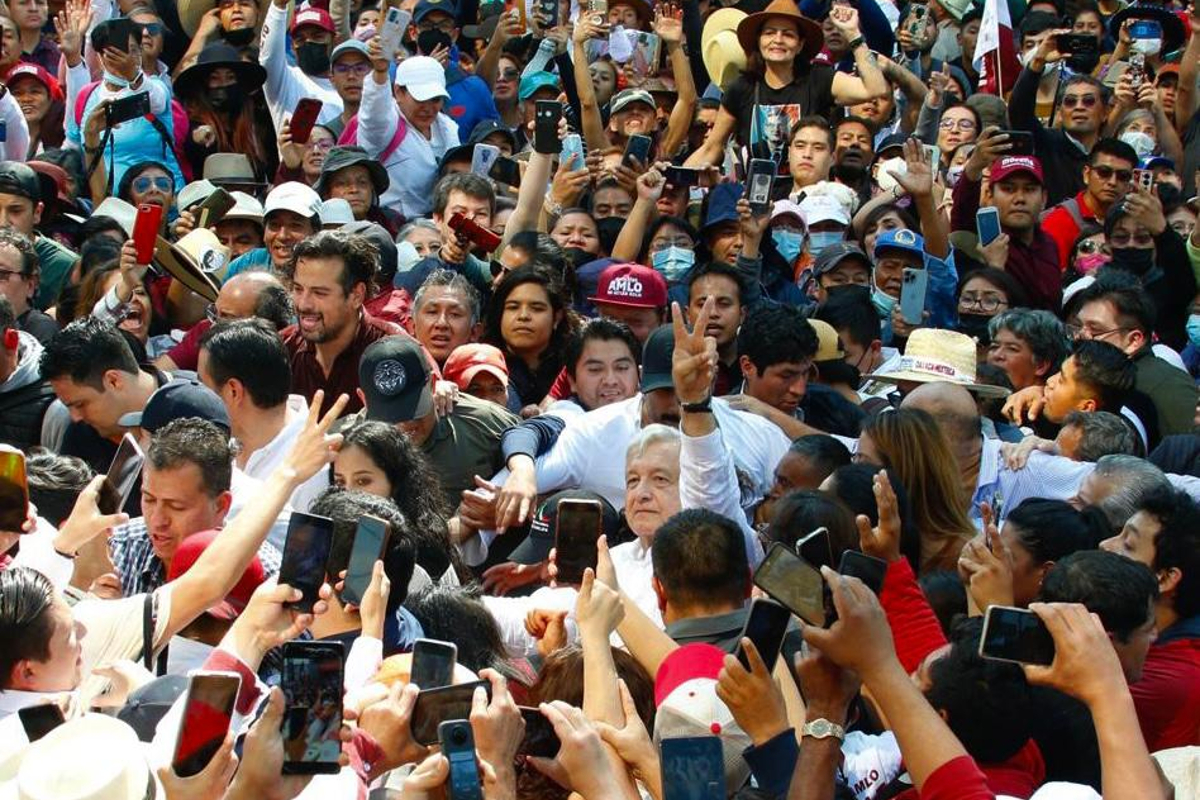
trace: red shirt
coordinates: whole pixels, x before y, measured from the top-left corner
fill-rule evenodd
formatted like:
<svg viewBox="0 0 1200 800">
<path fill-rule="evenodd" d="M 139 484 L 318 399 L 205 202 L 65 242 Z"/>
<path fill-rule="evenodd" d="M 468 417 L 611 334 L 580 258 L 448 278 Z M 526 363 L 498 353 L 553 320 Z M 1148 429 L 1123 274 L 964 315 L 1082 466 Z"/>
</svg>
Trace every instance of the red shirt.
<svg viewBox="0 0 1200 800">
<path fill-rule="evenodd" d="M 363 303 L 368 314 L 377 319 L 397 324 L 410 334 L 414 331 L 411 316 L 411 297 L 405 289 L 388 289 Z"/>
<path fill-rule="evenodd" d="M 1147 746 L 1151 752 L 1169 748 L 1200 745 L 1200 638 L 1193 636 L 1170 637 L 1171 628 L 1160 635 L 1167 641 L 1151 645 L 1140 680 L 1129 687 Z"/>
<path fill-rule="evenodd" d="M 336 356 L 327 377 L 317 358 L 316 346 L 303 338 L 295 323 L 280 332 L 289 354 L 292 377 L 291 391 L 311 400 L 319 388 L 326 392 L 320 413 L 324 414 L 340 394 L 347 394 L 350 399 L 342 414 L 349 414 L 362 410 L 363 404 L 357 393 L 359 386 L 358 366 L 363 353 L 369 345 L 382 338 L 392 335 L 407 335 L 397 324 L 376 319 L 364 311 L 358 322 L 354 337 L 346 348 Z"/>
<path fill-rule="evenodd" d="M 1051 210 L 1041 222 L 1041 228 L 1055 241 L 1058 252 L 1060 269 L 1066 271 L 1071 252 L 1076 241 L 1080 235 L 1081 229 L 1069 211 L 1060 203 Z M 1092 221 L 1101 226 L 1103 221 L 1089 205 L 1084 192 L 1080 192 L 1074 198 L 1079 207 L 1080 215 L 1085 221 Z"/>
<path fill-rule="evenodd" d="M 889 563 L 880 597 L 894 640 L 898 658 L 906 672 L 912 673 L 930 653 L 948 643 L 935 614 L 920 588 L 911 566 L 905 557 L 897 561 Z"/>
<path fill-rule="evenodd" d="M 165 353 L 174 363 L 178 369 L 183 370 L 196 371 L 198 367 L 198 356 L 200 348 L 200 341 L 205 333 L 212 327 L 213 323 L 206 318 L 198 322 L 188 330 L 181 341 Z"/>
</svg>

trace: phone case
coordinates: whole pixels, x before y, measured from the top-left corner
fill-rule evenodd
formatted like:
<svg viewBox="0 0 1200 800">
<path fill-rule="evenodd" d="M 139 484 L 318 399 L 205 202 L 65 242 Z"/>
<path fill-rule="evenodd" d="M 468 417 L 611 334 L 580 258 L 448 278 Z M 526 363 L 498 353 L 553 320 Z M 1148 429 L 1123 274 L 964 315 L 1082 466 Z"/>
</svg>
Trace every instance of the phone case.
<svg viewBox="0 0 1200 800">
<path fill-rule="evenodd" d="M 979 209 L 976 216 L 978 241 L 980 246 L 986 246 L 996 239 L 1001 233 L 998 210 L 993 207 L 985 207 Z"/>
<path fill-rule="evenodd" d="M 389 61 L 393 61 L 400 47 L 406 25 L 404 18 L 407 14 L 396 7 L 389 7 L 379 32 L 381 52 L 384 58 Z"/>
<path fill-rule="evenodd" d="M 25 523 L 28 509 L 28 491 L 24 453 L 6 445 L 0 447 L 0 530 L 18 532 Z"/>
<path fill-rule="evenodd" d="M 296 144 L 306 144 L 310 138 L 312 129 L 315 125 L 323 105 L 322 101 L 311 98 L 305 98 L 298 103 L 289 124 L 292 142 Z"/>
<path fill-rule="evenodd" d="M 558 124 L 562 116 L 562 104 L 557 101 L 549 100 L 541 100 L 536 102 L 535 118 L 534 145 L 535 152 L 552 155 L 560 152 L 561 146 L 558 137 Z"/>
<path fill-rule="evenodd" d="M 471 172 L 482 177 L 487 177 L 496 160 L 500 157 L 500 151 L 496 146 L 479 143 L 474 145 L 472 153 L 472 159 Z"/>
<path fill-rule="evenodd" d="M 145 91 L 117 99 L 111 102 L 107 108 L 106 117 L 107 125 L 111 127 L 148 115 L 150 111 L 149 93 Z"/>
<path fill-rule="evenodd" d="M 569 134 L 563 141 L 562 149 L 560 155 L 560 162 L 565 163 L 570 163 L 573 170 L 578 170 L 584 168 L 585 164 L 585 159 L 584 148 L 582 138 L 579 134 Z M 570 161 L 574 156 L 574 162 Z"/>
<path fill-rule="evenodd" d="M 136 260 L 139 265 L 148 265 L 152 261 L 160 225 L 164 210 L 162 206 L 151 204 L 144 204 L 139 207 L 134 226 L 133 237 L 137 252 Z"/>
<path fill-rule="evenodd" d="M 923 268 L 905 268 L 903 271 L 900 306 L 903 320 L 911 325 L 919 325 L 923 320 L 923 315 L 928 277 L 928 272 Z"/>
</svg>

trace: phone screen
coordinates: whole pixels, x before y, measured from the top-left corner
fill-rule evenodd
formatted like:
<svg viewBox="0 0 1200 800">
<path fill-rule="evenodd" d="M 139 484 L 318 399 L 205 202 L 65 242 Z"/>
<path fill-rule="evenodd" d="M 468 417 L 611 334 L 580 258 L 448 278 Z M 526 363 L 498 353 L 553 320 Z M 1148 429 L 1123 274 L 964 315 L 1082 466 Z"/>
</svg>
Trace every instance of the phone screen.
<svg viewBox="0 0 1200 800">
<path fill-rule="evenodd" d="M 598 557 L 597 542 L 601 532 L 602 510 L 599 502 L 592 500 L 561 500 L 558 505 L 555 541 L 558 576 L 557 580 L 562 583 L 577 584 L 582 582 L 584 570 L 588 568 L 596 569 Z"/>
<path fill-rule="evenodd" d="M 389 533 L 389 526 L 386 521 L 370 515 L 361 515 L 358 520 L 357 527 L 347 567 L 347 571 L 341 595 L 343 601 L 357 605 L 361 604 L 371 582 L 375 562 L 380 559 Z"/>
<path fill-rule="evenodd" d="M 1049 665 L 1053 662 L 1055 649 L 1053 639 L 1041 619 L 1029 610 L 1002 606 L 991 606 L 987 609 L 979 651 L 981 656 L 996 659 L 1026 664 Z"/>
<path fill-rule="evenodd" d="M 848 550 L 843 553 L 838 572 L 843 575 L 853 576 L 860 580 L 878 596 L 882 589 L 888 566 L 886 561 L 854 550 Z"/>
<path fill-rule="evenodd" d="M 537 708 L 519 707 L 520 712 L 525 722 L 525 728 L 523 740 L 516 754 L 548 758 L 554 758 L 560 749 L 561 743 L 551 723 Z"/>
<path fill-rule="evenodd" d="M 998 211 L 995 207 L 985 207 L 979 209 L 977 213 L 977 231 L 979 244 L 984 247 L 995 240 L 1001 233 Z"/>
<path fill-rule="evenodd" d="M 773 601 L 760 598 L 753 601 L 746 622 L 739 640 L 738 659 L 746 669 L 750 671 L 750 665 L 740 645 L 740 638 L 749 638 L 753 642 L 769 672 L 773 670 L 791 617 L 791 612 L 783 606 Z"/>
<path fill-rule="evenodd" d="M 809 564 L 818 569 L 822 566 L 833 566 L 834 562 L 829 532 L 826 527 L 819 527 L 806 536 L 796 542 L 796 552 Z"/>
<path fill-rule="evenodd" d="M 24 453 L 6 446 L 0 449 L 0 531 L 20 532 L 26 520 L 28 509 L 28 492 Z"/>
<path fill-rule="evenodd" d="M 775 542 L 754 574 L 754 582 L 776 600 L 781 603 L 806 622 L 815 625 L 825 625 L 826 616 L 823 593 L 825 584 L 820 572 L 811 566 L 781 543 Z"/>
<path fill-rule="evenodd" d="M 104 514 L 114 514 L 124 508 L 140 476 L 144 460 L 144 456 L 133 436 L 127 433 L 123 437 L 100 489 L 98 500 L 99 511 Z"/>
<path fill-rule="evenodd" d="M 724 800 L 726 795 L 723 754 L 720 739 L 715 736 L 663 738 L 661 742 L 661 769 L 663 800 Z"/>
<path fill-rule="evenodd" d="M 319 589 L 324 581 L 326 565 L 332 541 L 333 521 L 329 518 L 292 511 L 277 581 L 299 589 L 303 592 L 303 598 L 289 606 L 304 612 L 311 611 L 318 598 Z"/>
<path fill-rule="evenodd" d="M 490 701 L 491 695 L 491 684 L 487 680 L 461 684 L 420 691 L 412 712 L 411 725 L 413 738 L 419 743 L 427 746 L 438 743 L 438 726 L 445 720 L 469 719 L 475 689 L 480 686 L 484 687 Z"/>
<path fill-rule="evenodd" d="M 286 774 L 335 773 L 339 771 L 338 761 L 341 750 L 340 732 L 342 721 L 344 646 L 335 642 L 288 642 L 284 648 L 282 685 L 286 706 L 283 729 L 285 759 L 282 770 Z"/>
<path fill-rule="evenodd" d="M 431 689 L 449 686 L 452 682 L 456 661 L 457 647 L 452 643 L 427 639 L 418 639 L 414 642 L 410 682 L 423 689 Z"/>
<path fill-rule="evenodd" d="M 27 738 L 30 743 L 38 741 L 64 722 L 64 716 L 62 711 L 55 703 L 46 703 L 19 709 L 18 714 Z"/>
<path fill-rule="evenodd" d="M 241 681 L 236 673 L 201 673 L 191 675 L 172 764 L 178 776 L 185 777 L 196 775 L 206 767 L 222 744 L 228 732 Z"/>
</svg>

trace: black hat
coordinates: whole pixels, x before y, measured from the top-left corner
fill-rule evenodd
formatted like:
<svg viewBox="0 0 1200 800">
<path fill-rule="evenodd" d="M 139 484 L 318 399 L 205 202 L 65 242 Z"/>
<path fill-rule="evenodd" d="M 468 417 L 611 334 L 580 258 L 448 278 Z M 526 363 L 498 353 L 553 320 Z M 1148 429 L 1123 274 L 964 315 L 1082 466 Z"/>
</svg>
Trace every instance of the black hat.
<svg viewBox="0 0 1200 800">
<path fill-rule="evenodd" d="M 647 338 L 643 346 L 642 362 L 641 392 L 646 393 L 656 390 L 673 387 L 672 364 L 674 345 L 674 332 L 671 324 L 665 324 L 655 329 Z"/>
<path fill-rule="evenodd" d="M 433 410 L 433 400 L 429 381 L 430 371 L 420 344 L 406 334 L 382 338 L 369 346 L 363 353 L 359 367 L 360 386 L 365 397 L 367 419 L 392 424 L 409 421 L 423 417 Z"/>
<path fill-rule="evenodd" d="M 153 680 L 130 693 L 125 705 L 117 712 L 117 719 L 129 725 L 137 734 L 140 741 L 147 743 L 153 741 L 158 724 L 170 709 L 185 692 L 188 686 L 188 677 L 181 675 L 166 675 Z"/>
<path fill-rule="evenodd" d="M 476 124 L 470 133 L 468 140 L 471 145 L 483 142 L 487 137 L 495 133 L 503 134 L 511 145 L 514 153 L 519 149 L 514 131 L 496 119 L 485 119 Z"/>
<path fill-rule="evenodd" d="M 328 153 L 323 164 L 321 173 L 313 187 L 316 192 L 324 199 L 328 188 L 328 182 L 333 174 L 348 167 L 359 165 L 367 168 L 377 199 L 381 197 L 391 184 L 386 170 L 378 160 L 370 156 L 361 146 L 335 146 Z"/>
<path fill-rule="evenodd" d="M 152 434 L 176 418 L 197 418 L 214 423 L 228 431 L 230 424 L 227 411 L 220 397 L 197 380 L 175 379 L 156 390 L 150 397 L 141 411 L 127 413 L 119 418 L 118 425 L 128 428 L 139 427 Z"/>
<path fill-rule="evenodd" d="M 910 136 L 904 133 L 893 133 L 883 138 L 875 149 L 875 156 L 876 160 L 880 160 L 884 152 L 897 147 L 902 148 Z"/>
<path fill-rule="evenodd" d="M 203 48 L 194 63 L 179 74 L 173 84 L 175 93 L 181 97 L 187 97 L 207 91 L 207 78 L 216 68 L 226 68 L 234 71 L 238 84 L 248 95 L 261 89 L 265 83 L 267 75 L 266 71 L 260 64 L 244 61 L 235 48 L 224 42 L 216 42 Z"/>
<path fill-rule="evenodd" d="M 44 189 L 43 180 L 36 171 L 23 162 L 9 161 L 0 161 L 0 193 L 9 194 L 25 197 L 36 203 L 43 201 Z M 47 199 L 53 200 L 56 196 L 56 190 Z"/>
<path fill-rule="evenodd" d="M 1125 7 L 1116 12 L 1109 21 L 1108 29 L 1114 41 L 1119 39 L 1119 33 L 1124 22 L 1128 19 L 1142 19 L 1158 21 L 1162 27 L 1163 39 L 1160 54 L 1164 56 L 1180 48 L 1187 36 L 1183 23 L 1175 13 L 1162 5 L 1151 3 L 1137 3 Z"/>
<path fill-rule="evenodd" d="M 844 261 L 851 259 L 856 259 L 862 262 L 870 272 L 873 264 L 866 254 L 857 244 L 850 242 L 837 242 L 822 250 L 812 267 L 813 277 L 822 275 L 834 270 Z"/>
<path fill-rule="evenodd" d="M 582 500 L 597 501 L 601 504 L 602 514 L 601 533 L 611 540 L 616 535 L 619 525 L 619 514 L 603 496 L 590 491 L 574 489 L 568 489 L 553 494 L 540 505 L 531 520 L 529 533 L 526 539 L 509 554 L 508 560 L 518 564 L 536 564 L 545 561 L 555 544 L 559 503 L 563 500 Z"/>
<path fill-rule="evenodd" d="M 390 284 L 398 269 L 398 255 L 396 243 L 384 227 L 377 223 L 365 220 L 356 221 L 341 225 L 340 231 L 351 234 L 358 234 L 364 236 L 374 243 L 379 250 L 379 262 L 378 276 L 381 284 Z"/>
</svg>

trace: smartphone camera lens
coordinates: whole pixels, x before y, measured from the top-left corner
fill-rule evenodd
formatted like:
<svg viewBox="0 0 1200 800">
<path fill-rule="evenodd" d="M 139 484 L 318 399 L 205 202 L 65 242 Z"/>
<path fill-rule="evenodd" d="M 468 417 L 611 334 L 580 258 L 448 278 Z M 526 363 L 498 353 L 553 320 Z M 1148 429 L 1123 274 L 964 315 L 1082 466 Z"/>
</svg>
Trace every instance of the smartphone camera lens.
<svg viewBox="0 0 1200 800">
<path fill-rule="evenodd" d="M 451 743 L 457 746 L 461 746 L 466 744 L 467 738 L 466 731 L 460 727 L 456 727 L 452 729 L 450 737 Z"/>
</svg>

